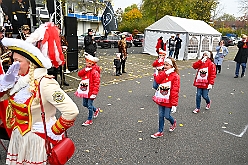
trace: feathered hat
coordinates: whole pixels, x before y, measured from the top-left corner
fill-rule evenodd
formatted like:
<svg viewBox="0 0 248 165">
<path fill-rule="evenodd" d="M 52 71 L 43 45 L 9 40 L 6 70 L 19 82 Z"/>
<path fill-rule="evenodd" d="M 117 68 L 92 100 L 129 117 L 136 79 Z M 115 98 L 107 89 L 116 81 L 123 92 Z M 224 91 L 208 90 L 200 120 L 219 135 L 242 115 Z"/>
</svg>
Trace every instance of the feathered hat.
<svg viewBox="0 0 248 165">
<path fill-rule="evenodd" d="M 54 24 L 53 22 L 47 22 L 44 24 L 40 25 L 40 27 L 35 30 L 25 41 L 33 44 L 37 46 L 44 55 L 49 57 L 54 67 L 59 67 L 59 66 L 64 64 L 65 62 L 64 55 L 62 51 L 61 41 L 60 38 L 59 34 L 58 29 Z"/>
<path fill-rule="evenodd" d="M 39 49 L 32 44 L 19 39 L 9 38 L 3 38 L 2 40 L 2 44 L 7 47 L 8 47 L 8 49 L 19 54 L 23 56 L 39 67 L 46 68 L 48 69 L 52 67 L 52 64 L 48 56 L 43 55 Z"/>
<path fill-rule="evenodd" d="M 86 55 L 85 53 L 85 59 L 86 61 L 94 63 L 94 64 L 98 62 L 100 60 L 96 57 L 91 56 L 93 55 L 88 54 Z"/>
</svg>

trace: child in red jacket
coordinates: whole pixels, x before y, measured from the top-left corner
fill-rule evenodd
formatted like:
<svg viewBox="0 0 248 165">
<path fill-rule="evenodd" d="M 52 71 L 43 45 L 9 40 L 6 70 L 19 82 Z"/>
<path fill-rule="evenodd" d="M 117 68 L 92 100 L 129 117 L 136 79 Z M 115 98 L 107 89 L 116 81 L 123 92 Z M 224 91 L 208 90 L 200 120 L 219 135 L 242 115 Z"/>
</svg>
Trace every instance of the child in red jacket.
<svg viewBox="0 0 248 165">
<path fill-rule="evenodd" d="M 173 58 L 166 58 L 164 61 L 164 71 L 158 73 L 160 74 L 156 75 L 155 76 L 155 80 L 159 85 L 158 89 L 153 97 L 153 101 L 158 104 L 159 110 L 159 127 L 158 132 L 150 136 L 154 138 L 162 137 L 164 133 L 163 134 L 164 124 L 164 118 L 165 118 L 170 121 L 171 125 L 170 129 L 169 130 L 171 133 L 176 127 L 176 120 L 170 115 L 171 111 L 175 111 L 176 107 L 178 104 L 179 91 L 180 87 L 180 82 L 179 71 L 175 61 Z"/>
<path fill-rule="evenodd" d="M 214 63 L 212 62 L 214 61 L 212 52 L 210 51 L 205 51 L 203 54 L 202 59 L 197 61 L 198 62 L 193 63 L 193 68 L 196 69 L 197 69 L 197 73 L 193 85 L 197 87 L 196 100 L 196 109 L 192 111 L 194 112 L 192 113 L 198 113 L 200 112 L 201 96 L 205 99 L 206 103 L 206 108 L 204 109 L 210 109 L 211 102 L 209 97 L 208 94 L 210 89 L 212 89 L 213 84 L 214 86 L 214 81 L 216 77 L 216 68 Z"/>
<path fill-rule="evenodd" d="M 158 57 L 153 63 L 152 65 L 155 69 L 154 77 L 153 86 L 153 87 L 156 91 L 159 85 L 155 80 L 155 76 L 159 74 L 158 73 L 164 70 L 164 60 L 166 57 L 166 51 L 164 51 L 160 48 L 159 50 Z"/>
<path fill-rule="evenodd" d="M 81 77 L 82 81 L 81 81 L 77 90 L 75 94 L 78 98 L 79 97 L 83 98 L 83 106 L 88 108 L 89 111 L 88 120 L 87 120 L 81 125 L 86 126 L 87 126 L 93 123 L 92 119 L 97 117 L 99 113 L 100 109 L 101 108 L 96 108 L 93 106 L 93 102 L 97 95 L 99 91 L 100 81 L 100 69 L 97 63 L 100 60 L 96 57 L 91 56 L 93 55 L 86 54 L 85 57 L 86 63 L 86 67 L 78 72 L 78 76 Z"/>
</svg>

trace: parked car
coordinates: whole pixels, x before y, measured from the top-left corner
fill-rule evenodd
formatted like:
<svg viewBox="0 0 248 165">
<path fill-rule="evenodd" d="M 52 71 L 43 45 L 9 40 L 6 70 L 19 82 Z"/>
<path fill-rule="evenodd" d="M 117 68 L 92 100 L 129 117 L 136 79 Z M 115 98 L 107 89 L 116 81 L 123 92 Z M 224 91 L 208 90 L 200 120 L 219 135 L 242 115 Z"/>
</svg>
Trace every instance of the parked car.
<svg viewBox="0 0 248 165">
<path fill-rule="evenodd" d="M 117 36 L 107 36 L 107 38 L 104 37 L 106 36 L 103 36 L 99 39 L 97 43 L 98 43 L 98 47 L 99 46 L 102 48 L 117 48 L 118 46 L 118 41 L 120 40 L 120 36 L 116 35 Z"/>
<path fill-rule="evenodd" d="M 221 40 L 224 40 L 225 44 L 225 46 L 228 46 L 226 47 L 230 46 L 234 46 L 233 40 L 230 38 L 226 36 L 222 36 Z"/>
<path fill-rule="evenodd" d="M 79 50 L 84 49 L 84 37 L 88 34 L 83 34 L 79 36 L 78 37 L 78 48 Z"/>
<path fill-rule="evenodd" d="M 140 45 L 141 47 L 143 44 L 144 38 L 144 34 L 138 34 L 133 37 L 134 38 L 133 41 L 134 46 L 136 46 L 136 47 Z"/>
<path fill-rule="evenodd" d="M 233 41 L 235 46 L 236 45 L 237 45 L 239 41 L 243 40 L 239 37 L 236 37 L 234 41 Z"/>
</svg>

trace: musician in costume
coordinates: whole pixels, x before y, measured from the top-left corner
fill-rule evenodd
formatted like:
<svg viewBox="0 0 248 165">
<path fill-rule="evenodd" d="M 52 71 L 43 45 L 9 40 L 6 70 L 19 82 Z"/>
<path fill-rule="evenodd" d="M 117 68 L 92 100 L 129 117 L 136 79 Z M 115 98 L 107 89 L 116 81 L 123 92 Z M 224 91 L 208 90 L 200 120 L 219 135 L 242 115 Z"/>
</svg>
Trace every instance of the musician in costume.
<svg viewBox="0 0 248 165">
<path fill-rule="evenodd" d="M 8 69 L 10 64 L 11 65 L 13 61 L 13 59 L 8 55 L 11 55 L 7 52 L 9 52 L 7 48 L 2 44 L 2 39 L 4 38 L 5 32 L 5 28 L 1 26 L 0 27 L 0 49 L 1 63 L 2 67 L 5 73 Z"/>
<path fill-rule="evenodd" d="M 18 0 L 12 3 L 12 14 L 14 15 L 14 19 L 16 20 L 18 25 L 18 29 L 23 25 L 27 24 L 28 8 L 28 4 L 22 0 Z"/>
<path fill-rule="evenodd" d="M 21 26 L 21 28 L 19 29 L 19 33 L 16 38 L 19 39 L 26 40 L 28 36 L 29 38 L 30 34 L 30 29 L 29 25 L 25 25 Z"/>
<path fill-rule="evenodd" d="M 12 24 L 9 19 L 8 15 L 6 15 L 5 14 L 4 19 L 3 25 L 5 29 L 5 37 L 13 38 L 12 37 L 13 29 Z"/>
<path fill-rule="evenodd" d="M 52 50 L 44 45 L 53 45 L 54 49 L 56 44 L 61 44 L 56 42 L 53 37 L 47 35 L 46 31 L 51 29 L 47 28 L 44 32 L 43 40 L 45 42 L 41 50 L 31 43 L 22 40 L 10 38 L 4 38 L 2 41 L 3 45 L 8 47 L 9 50 L 11 50 L 14 61 L 5 75 L 0 76 L 0 97 L 2 100 L 9 99 L 9 104 L 6 110 L 6 127 L 13 130 L 11 134 L 6 162 L 6 164 L 38 164 L 43 165 L 47 164 L 47 155 L 45 147 L 45 141 L 44 126 L 42 121 L 40 99 L 42 100 L 45 113 L 45 119 L 48 138 L 51 143 L 55 144 L 63 138 L 64 131 L 71 127 L 74 123 L 76 117 L 79 112 L 77 106 L 73 101 L 60 87 L 57 81 L 47 74 L 47 70 L 61 61 L 64 61 L 60 57 L 62 51 L 60 47 Z M 55 116 L 57 108 L 62 114 L 57 120 Z M 49 54 L 42 54 L 45 52 L 49 52 Z M 58 60 L 51 61 L 51 59 L 56 59 Z M 54 55 L 54 58 L 49 57 Z M 55 36 L 56 38 L 60 36 Z"/>
</svg>

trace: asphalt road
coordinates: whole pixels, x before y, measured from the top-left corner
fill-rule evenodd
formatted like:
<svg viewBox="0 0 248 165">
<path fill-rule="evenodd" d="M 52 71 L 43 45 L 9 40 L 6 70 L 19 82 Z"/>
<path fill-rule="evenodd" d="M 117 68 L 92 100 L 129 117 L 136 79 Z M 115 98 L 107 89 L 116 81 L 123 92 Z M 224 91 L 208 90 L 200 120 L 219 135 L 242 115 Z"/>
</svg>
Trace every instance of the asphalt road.
<svg viewBox="0 0 248 165">
<path fill-rule="evenodd" d="M 64 88 L 79 107 L 80 111 L 74 126 L 68 131 L 70 137 L 74 140 L 76 147 L 76 151 L 72 158 L 68 161 L 67 165 L 89 164 L 87 165 L 138 164 L 146 165 L 153 164 L 159 165 L 161 164 L 190 165 L 194 164 L 241 165 L 248 164 L 248 135 L 247 131 L 248 123 L 247 103 L 248 93 L 248 75 L 242 78 L 234 79 L 235 62 L 231 61 L 232 57 L 237 51 L 236 47 L 229 47 L 230 53 L 223 65 L 222 72 L 217 75 L 214 87 L 210 92 L 210 96 L 212 103 L 210 110 L 205 110 L 205 104 L 202 99 L 201 111 L 198 115 L 192 113 L 195 107 L 195 96 L 196 88 L 192 85 L 196 71 L 190 67 L 194 60 L 186 61 L 177 61 L 180 68 L 181 85 L 179 103 L 176 113 L 171 115 L 177 119 L 177 127 L 174 132 L 169 132 L 169 122 L 165 122 L 165 129 L 164 136 L 158 139 L 153 139 L 149 136 L 158 131 L 158 106 L 152 101 L 152 97 L 155 91 L 152 88 L 152 74 L 153 70 L 151 64 L 156 57 L 137 53 L 129 53 L 127 65 L 127 73 L 119 77 L 113 76 L 113 55 L 114 49 L 110 50 L 103 50 L 99 49 L 98 57 L 100 58 L 99 64 L 102 68 L 101 78 L 102 80 L 99 94 L 94 102 L 94 106 L 102 108 L 98 118 L 93 120 L 93 125 L 85 127 L 80 125 L 87 119 L 88 114 L 88 110 L 82 106 L 81 99 L 77 98 L 73 94 L 79 82 L 76 72 L 68 74 L 66 77 L 71 86 Z M 4 163 L 5 153 L 0 147 L 2 158 L 2 163 Z M 80 66 L 83 67 L 84 59 L 79 58 Z M 130 48 L 138 52 L 140 48 Z M 4 141 L 5 145 L 9 142 Z"/>
</svg>

